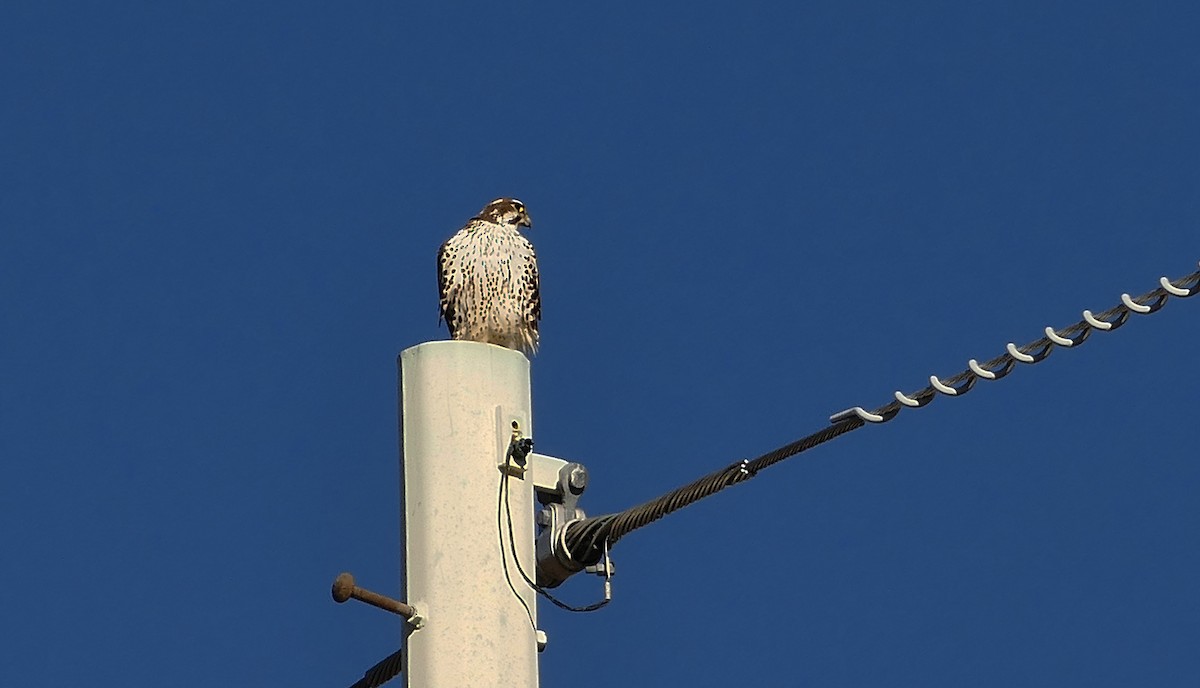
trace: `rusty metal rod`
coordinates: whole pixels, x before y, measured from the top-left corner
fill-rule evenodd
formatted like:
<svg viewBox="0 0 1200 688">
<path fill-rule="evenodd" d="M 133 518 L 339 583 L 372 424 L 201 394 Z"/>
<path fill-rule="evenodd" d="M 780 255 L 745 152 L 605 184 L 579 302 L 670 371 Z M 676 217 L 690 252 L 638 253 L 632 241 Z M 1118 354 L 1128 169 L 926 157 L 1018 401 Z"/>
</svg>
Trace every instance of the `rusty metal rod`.
<svg viewBox="0 0 1200 688">
<path fill-rule="evenodd" d="M 401 616 L 410 620 L 416 614 L 416 610 L 410 605 L 380 594 L 356 586 L 353 575 L 347 572 L 343 572 L 337 576 L 332 587 L 332 597 L 337 603 L 342 603 L 352 598 Z"/>
</svg>

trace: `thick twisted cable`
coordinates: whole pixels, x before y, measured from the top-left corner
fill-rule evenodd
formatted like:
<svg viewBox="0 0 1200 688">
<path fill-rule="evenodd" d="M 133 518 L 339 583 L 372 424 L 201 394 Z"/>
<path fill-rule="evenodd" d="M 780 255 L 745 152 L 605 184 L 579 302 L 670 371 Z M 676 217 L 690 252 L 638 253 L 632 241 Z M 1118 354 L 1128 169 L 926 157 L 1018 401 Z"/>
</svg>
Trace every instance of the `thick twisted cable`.
<svg viewBox="0 0 1200 688">
<path fill-rule="evenodd" d="M 864 425 L 863 420 L 849 419 L 843 422 L 835 424 L 752 460 L 743 460 L 701 478 L 651 501 L 618 513 L 585 519 L 568 526 L 565 541 L 572 558 L 587 565 L 595 564 L 603 553 L 604 541 L 608 541 L 610 547 L 627 534 L 697 501 L 755 476 L 758 471 Z"/>
<path fill-rule="evenodd" d="M 403 668 L 403 661 L 402 650 L 398 650 L 390 655 L 365 672 L 363 678 L 353 684 L 349 688 L 378 688 L 399 674 Z"/>
<path fill-rule="evenodd" d="M 572 558 L 588 566 L 599 562 L 606 540 L 610 547 L 627 534 L 708 496 L 753 477 L 761 470 L 867 424 L 885 422 L 895 417 L 903 407 L 922 408 L 940 393 L 958 397 L 971 390 L 978 380 L 998 380 L 1010 373 L 1018 362 L 1030 364 L 1038 363 L 1050 355 L 1055 346 L 1077 346 L 1086 340 L 1093 329 L 1105 331 L 1115 330 L 1127 321 L 1131 313 L 1149 314 L 1161 309 L 1172 295 L 1182 298 L 1196 294 L 1200 289 L 1200 270 L 1175 281 L 1160 280 L 1160 287 L 1134 298 L 1123 293 L 1121 303 L 1096 315 L 1085 310 L 1083 320 L 1058 331 L 1048 328 L 1045 336 L 1018 348 L 1010 344 L 1006 352 L 981 364 L 973 360 L 966 370 L 943 380 L 931 375 L 929 386 L 907 395 L 896 393 L 896 400 L 869 412 L 856 406 L 831 417 L 832 425 L 752 460 L 744 460 L 717 471 L 650 501 L 617 513 L 588 518 L 568 525 L 565 541 Z"/>
</svg>

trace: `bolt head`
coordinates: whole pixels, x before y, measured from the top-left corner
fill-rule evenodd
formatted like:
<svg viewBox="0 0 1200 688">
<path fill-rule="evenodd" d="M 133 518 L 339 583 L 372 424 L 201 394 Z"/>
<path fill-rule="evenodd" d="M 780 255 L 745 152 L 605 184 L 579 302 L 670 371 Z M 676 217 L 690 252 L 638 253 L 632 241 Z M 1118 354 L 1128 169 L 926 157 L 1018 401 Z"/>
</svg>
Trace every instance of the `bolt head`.
<svg viewBox="0 0 1200 688">
<path fill-rule="evenodd" d="M 582 465 L 576 464 L 569 469 L 568 476 L 568 485 L 574 491 L 581 491 L 586 488 L 588 480 L 588 472 Z"/>
<path fill-rule="evenodd" d="M 337 576 L 332 587 L 332 597 L 337 603 L 342 603 L 351 598 L 355 585 L 354 577 L 349 572 L 343 572 Z"/>
</svg>

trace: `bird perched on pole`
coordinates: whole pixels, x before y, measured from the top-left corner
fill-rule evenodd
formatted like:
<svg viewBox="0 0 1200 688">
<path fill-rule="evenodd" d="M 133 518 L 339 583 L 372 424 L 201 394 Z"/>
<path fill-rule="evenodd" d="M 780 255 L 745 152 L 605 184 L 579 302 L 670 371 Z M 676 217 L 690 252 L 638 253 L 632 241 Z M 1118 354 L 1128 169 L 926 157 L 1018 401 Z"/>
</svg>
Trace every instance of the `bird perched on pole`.
<svg viewBox="0 0 1200 688">
<path fill-rule="evenodd" d="M 539 341 L 538 325 L 541 315 L 539 277 L 534 247 L 520 231 L 521 227 L 531 228 L 531 219 L 523 203 L 513 198 L 499 198 L 489 203 L 461 229 L 441 245 L 437 256 L 440 299 L 440 320 L 445 319 L 452 339 L 491 343 L 530 354 L 536 351 Z"/>
</svg>

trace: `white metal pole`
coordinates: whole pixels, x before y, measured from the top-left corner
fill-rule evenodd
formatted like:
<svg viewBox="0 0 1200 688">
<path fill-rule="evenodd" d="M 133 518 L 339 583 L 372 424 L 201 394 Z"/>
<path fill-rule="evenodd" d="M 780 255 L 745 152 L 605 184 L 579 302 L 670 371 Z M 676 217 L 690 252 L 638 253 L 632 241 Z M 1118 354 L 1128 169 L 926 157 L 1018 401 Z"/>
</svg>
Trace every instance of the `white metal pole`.
<svg viewBox="0 0 1200 688">
<path fill-rule="evenodd" d="M 524 437 L 532 437 L 529 362 L 522 353 L 489 344 L 442 340 L 411 347 L 400 354 L 401 445 L 405 600 L 423 616 L 421 628 L 406 630 L 404 681 L 408 688 L 534 688 L 538 685 L 536 617 L 536 595 L 523 581 L 512 556 L 512 541 L 525 573 L 534 577 L 533 490 L 532 470 L 514 476 L 502 470 L 516 422 Z M 498 503 L 502 478 L 507 481 L 507 505 Z M 506 509 L 511 509 L 514 532 L 508 533 Z"/>
</svg>

